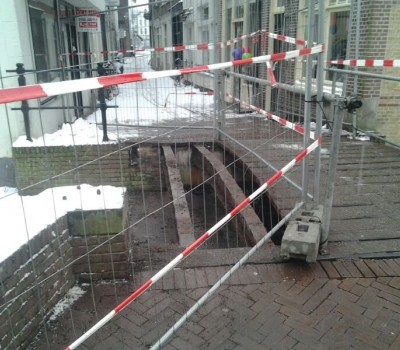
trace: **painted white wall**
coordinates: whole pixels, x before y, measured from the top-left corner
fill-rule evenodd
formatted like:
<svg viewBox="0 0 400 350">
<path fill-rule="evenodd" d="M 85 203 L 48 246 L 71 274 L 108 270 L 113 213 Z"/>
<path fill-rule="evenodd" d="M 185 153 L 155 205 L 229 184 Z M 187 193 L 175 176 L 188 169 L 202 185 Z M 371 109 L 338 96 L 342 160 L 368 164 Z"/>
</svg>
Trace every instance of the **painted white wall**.
<svg viewBox="0 0 400 350">
<path fill-rule="evenodd" d="M 28 6 L 27 1 L 23 0 L 0 1 L 0 32 L 4 34 L 0 36 L 0 47 L 3 51 L 0 57 L 0 88 L 15 87 L 19 86 L 16 73 L 7 73 L 6 70 L 15 69 L 17 63 L 23 63 L 26 69 L 35 69 Z M 12 158 L 12 143 L 19 137 L 25 135 L 25 129 L 22 111 L 12 111 L 11 108 L 21 106 L 21 102 L 16 102 L 5 105 L 0 105 L 0 158 Z M 29 112 L 30 117 L 31 137 L 36 138 L 46 133 L 52 133 L 61 127 L 64 122 L 75 119 L 75 114 L 73 110 L 43 110 Z M 102 61 L 103 57 L 99 53 L 102 49 L 100 33 L 89 34 L 92 52 L 98 52 L 92 57 L 94 62 Z M 104 0 L 97 1 L 91 0 L 79 0 L 76 5 L 82 8 L 96 8 L 101 11 L 105 9 Z M 46 105 L 50 107 L 57 106 L 73 106 L 72 95 L 61 95 Z M 83 105 L 94 105 L 97 97 L 97 91 L 83 93 Z M 48 35 L 54 35 L 53 18 L 45 17 Z M 34 74 L 26 73 L 26 85 L 37 83 Z M 57 67 L 57 57 L 50 57 L 51 67 Z M 38 100 L 28 101 L 30 107 L 38 107 Z M 55 45 L 54 40 L 50 39 L 48 45 Z M 56 52 L 55 48 L 49 48 L 49 52 Z M 65 41 L 66 42 L 66 33 L 64 29 Z M 84 78 L 85 74 L 80 75 Z"/>
<path fill-rule="evenodd" d="M 0 32 L 3 33 L 0 37 L 0 47 L 2 50 L 0 57 L 0 76 L 2 88 L 18 86 L 16 73 L 7 73 L 6 69 L 16 69 L 16 62 L 22 62 L 27 69 L 33 67 L 33 57 L 31 48 L 29 24 L 27 6 L 25 1 L 17 0 L 19 1 L 0 1 Z M 11 151 L 12 142 L 19 136 L 25 134 L 25 130 L 21 111 L 11 111 L 11 107 L 20 107 L 20 103 L 13 103 L 0 106 L 0 158 L 12 156 Z M 34 83 L 33 76 L 27 74 L 27 84 Z"/>
</svg>

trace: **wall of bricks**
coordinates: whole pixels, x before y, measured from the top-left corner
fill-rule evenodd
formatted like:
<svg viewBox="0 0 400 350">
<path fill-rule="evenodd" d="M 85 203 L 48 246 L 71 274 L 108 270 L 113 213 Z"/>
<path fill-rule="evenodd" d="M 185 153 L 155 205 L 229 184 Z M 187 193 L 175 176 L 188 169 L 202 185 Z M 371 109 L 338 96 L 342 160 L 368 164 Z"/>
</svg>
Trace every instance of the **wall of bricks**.
<svg viewBox="0 0 400 350">
<path fill-rule="evenodd" d="M 76 185 L 84 183 L 95 186 L 104 185 L 122 186 L 133 189 L 160 190 L 160 173 L 158 165 L 160 161 L 160 155 L 158 147 L 150 145 L 141 145 L 137 152 L 139 157 L 133 166 L 129 154 L 131 144 L 106 144 L 102 145 L 67 146 L 38 147 L 25 147 L 13 148 L 17 186 L 21 193 L 28 195 L 37 194 L 48 188 L 52 187 Z"/>
<path fill-rule="evenodd" d="M 361 5 L 360 27 L 359 58 L 388 59 L 398 59 L 400 55 L 400 43 L 397 38 L 400 30 L 400 24 L 398 20 L 400 13 L 400 1 L 379 1 L 359 0 Z M 400 90 L 400 82 L 362 77 L 358 77 L 358 90 L 363 102 L 363 106 L 357 113 L 357 126 L 362 129 L 373 131 L 383 135 L 392 142 L 400 143 L 400 133 L 398 112 L 400 105 L 398 97 Z M 398 68 L 361 68 L 358 70 L 373 73 L 400 77 L 400 72 Z M 357 41 L 356 34 L 356 10 L 352 20 L 349 58 L 356 57 L 355 53 Z M 353 77 L 349 77 L 348 92 L 353 91 L 355 82 Z M 357 7 L 357 0 L 353 6 Z"/>
<path fill-rule="evenodd" d="M 0 349 L 17 348 L 27 348 L 32 340 L 51 315 L 53 307 L 64 297 L 77 280 L 81 282 L 90 282 L 102 279 L 125 279 L 129 277 L 128 247 L 127 235 L 124 231 L 128 219 L 127 212 L 127 205 L 126 200 L 122 209 L 95 211 L 80 211 L 70 212 L 55 223 L 47 227 L 0 264 L 0 341 Z"/>
<path fill-rule="evenodd" d="M 29 245 L 25 244 L 12 255 L 0 264 L 0 271 L 1 291 L 0 304 L 4 306 L 0 307 L 0 349 L 15 348 L 27 348 L 33 336 L 37 334 L 43 321 L 51 310 L 57 303 L 75 283 L 75 278 L 70 268 L 62 269 L 72 261 L 72 250 L 68 238 L 67 218 L 65 216 L 30 240 Z"/>
<path fill-rule="evenodd" d="M 78 211 L 68 213 L 68 223 L 71 237 L 70 242 L 72 249 L 72 254 L 74 261 L 72 268 L 73 273 L 80 282 L 89 282 L 101 280 L 128 279 L 129 275 L 128 248 L 127 234 L 124 231 L 128 220 L 127 211 L 127 203 L 122 209 L 98 211 Z"/>
</svg>

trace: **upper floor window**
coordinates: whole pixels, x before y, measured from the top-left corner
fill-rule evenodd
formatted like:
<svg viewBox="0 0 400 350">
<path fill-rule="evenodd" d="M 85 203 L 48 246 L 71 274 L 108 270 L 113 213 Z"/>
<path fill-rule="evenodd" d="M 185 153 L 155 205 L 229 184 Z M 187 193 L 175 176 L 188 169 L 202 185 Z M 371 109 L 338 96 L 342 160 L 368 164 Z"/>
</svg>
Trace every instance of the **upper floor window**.
<svg viewBox="0 0 400 350">
<path fill-rule="evenodd" d="M 318 5 L 316 5 L 316 12 L 315 21 L 314 42 L 318 41 L 325 43 L 325 56 L 326 60 L 330 60 L 343 59 L 347 58 L 347 48 L 350 19 L 350 8 L 349 4 L 350 0 L 330 0 L 323 16 L 324 20 L 324 38 L 318 38 Z M 308 10 L 305 1 L 303 11 L 300 11 L 299 18 L 298 37 L 307 39 Z M 325 80 L 331 81 L 331 80 L 340 78 L 340 73 L 335 79 L 333 74 L 328 71 L 325 75 Z M 305 76 L 304 64 L 300 72 L 302 73 L 297 76 L 298 79 Z M 313 74 L 315 75 L 315 68 Z"/>
<path fill-rule="evenodd" d="M 236 19 L 240 19 L 244 17 L 244 6 L 242 5 L 238 6 L 236 6 L 236 10 L 235 17 Z"/>
<path fill-rule="evenodd" d="M 328 36 L 327 55 L 327 59 L 330 60 L 345 59 L 347 56 L 348 30 L 349 28 L 349 11 L 341 11 L 339 12 L 332 12 L 330 15 L 329 31 Z M 327 79 L 332 81 L 333 74 L 328 71 Z"/>
<path fill-rule="evenodd" d="M 209 7 L 207 6 L 205 7 L 203 7 L 203 20 L 205 20 L 209 19 Z"/>
</svg>

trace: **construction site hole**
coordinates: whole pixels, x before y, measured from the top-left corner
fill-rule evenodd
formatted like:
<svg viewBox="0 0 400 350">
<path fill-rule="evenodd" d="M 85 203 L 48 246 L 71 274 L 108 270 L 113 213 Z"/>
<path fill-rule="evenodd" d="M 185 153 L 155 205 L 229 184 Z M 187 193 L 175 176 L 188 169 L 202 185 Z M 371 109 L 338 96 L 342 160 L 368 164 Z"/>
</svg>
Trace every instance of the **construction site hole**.
<svg viewBox="0 0 400 350">
<path fill-rule="evenodd" d="M 250 196 L 254 192 L 262 185 L 253 173 L 239 157 L 229 149 L 218 145 L 214 150 L 214 154 L 221 160 L 236 182 L 243 192 L 246 197 Z M 278 223 L 280 219 L 272 200 L 270 198 L 267 190 L 250 204 L 268 232 Z M 285 229 L 285 226 L 284 226 L 274 234 L 271 239 L 274 244 L 280 246 Z"/>
<path fill-rule="evenodd" d="M 228 214 L 227 204 L 221 201 L 221 193 L 215 193 L 219 188 L 215 182 L 215 178 L 208 172 L 204 168 L 203 164 L 199 163 L 194 156 L 196 150 L 191 147 L 180 147 L 175 150 L 176 158 L 180 173 L 187 203 L 188 210 L 192 221 L 195 240 L 203 234 Z M 234 248 L 250 246 L 250 243 L 238 228 L 236 220 L 232 220 L 224 225 L 201 246 L 201 249 L 217 249 Z"/>
<path fill-rule="evenodd" d="M 176 150 L 177 161 L 186 193 L 186 197 L 194 228 L 196 238 L 220 220 L 233 209 L 233 204 L 227 202 L 227 184 L 221 185 L 216 178 L 217 169 L 205 166 L 204 155 L 200 155 L 196 147 L 183 147 Z M 221 162 L 221 166 L 228 171 L 246 198 L 259 187 L 251 171 L 245 168 L 244 163 L 228 150 L 211 144 L 201 145 L 211 152 L 213 156 Z M 240 224 L 234 219 L 220 229 L 218 233 L 205 244 L 204 248 L 231 248 L 251 246 L 252 237 L 246 237 L 246 232 Z M 266 192 L 250 204 L 268 232 L 279 222 L 277 213 Z M 280 245 L 284 230 L 284 228 L 275 234 L 272 239 L 275 245 Z"/>
<path fill-rule="evenodd" d="M 157 168 L 163 169 L 161 175 L 164 182 L 171 182 L 170 187 L 175 187 L 178 182 L 182 189 L 179 196 L 184 197 L 187 214 L 191 221 L 187 231 L 193 232 L 193 240 L 207 232 L 233 209 L 232 196 L 226 195 L 230 190 L 227 184 L 217 179 L 217 168 L 204 165 L 208 161 L 204 155 L 198 152 L 201 147 L 209 152 L 208 157 L 218 160 L 220 171 L 230 174 L 231 182 L 241 189 L 243 198 L 247 197 L 259 187 L 255 178 L 249 169 L 245 169 L 244 163 L 228 150 L 222 148 L 204 144 L 197 146 L 187 145 L 169 146 L 174 158 L 172 164 L 177 170 L 177 176 L 170 177 L 165 165 L 168 161 L 161 165 L 157 164 Z M 168 187 L 162 186 L 160 191 L 145 191 L 138 189 L 130 189 L 127 193 L 129 209 L 129 219 L 130 261 L 133 265 L 133 270 L 147 270 L 161 267 L 182 250 L 179 238 L 178 220 L 182 219 L 180 212 L 173 204 L 176 198 Z M 199 249 L 220 249 L 249 247 L 255 244 L 250 228 L 244 228 L 237 215 L 224 225 L 199 247 Z M 264 193 L 250 204 L 268 233 L 278 222 L 278 215 L 268 196 L 268 193 Z M 272 237 L 273 244 L 280 245 L 284 227 Z"/>
</svg>

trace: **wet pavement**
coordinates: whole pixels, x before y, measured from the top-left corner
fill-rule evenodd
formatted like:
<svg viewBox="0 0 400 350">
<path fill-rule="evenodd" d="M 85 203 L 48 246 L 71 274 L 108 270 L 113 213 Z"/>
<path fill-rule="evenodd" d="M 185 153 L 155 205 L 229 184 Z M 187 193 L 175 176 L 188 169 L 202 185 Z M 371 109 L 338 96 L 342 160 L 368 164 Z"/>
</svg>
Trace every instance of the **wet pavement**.
<svg viewBox="0 0 400 350">
<path fill-rule="evenodd" d="M 279 264 L 250 264 L 242 267 L 173 335 L 163 349 L 348 349 L 399 349 L 400 342 L 400 259 L 385 260 L 327 261 L 309 265 L 299 262 Z M 153 344 L 227 271 L 229 266 L 175 269 L 143 295 L 131 304 L 82 345 L 80 349 L 147 349 Z M 100 284 L 95 286 L 92 293 L 89 286 L 83 286 L 88 292 L 73 305 L 71 310 L 60 317 L 48 327 L 47 338 L 50 349 L 62 349 L 90 327 L 100 318 L 106 314 L 139 284 L 147 280 L 153 271 L 137 274 L 136 283 Z M 32 349 L 47 349 L 44 336 Z"/>
</svg>

